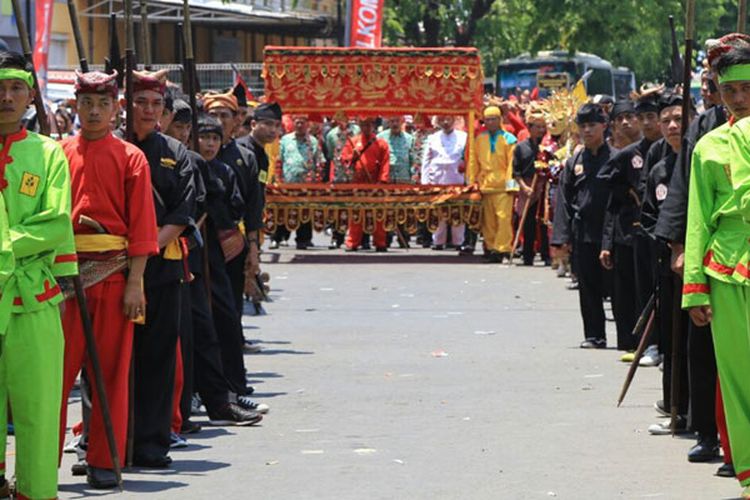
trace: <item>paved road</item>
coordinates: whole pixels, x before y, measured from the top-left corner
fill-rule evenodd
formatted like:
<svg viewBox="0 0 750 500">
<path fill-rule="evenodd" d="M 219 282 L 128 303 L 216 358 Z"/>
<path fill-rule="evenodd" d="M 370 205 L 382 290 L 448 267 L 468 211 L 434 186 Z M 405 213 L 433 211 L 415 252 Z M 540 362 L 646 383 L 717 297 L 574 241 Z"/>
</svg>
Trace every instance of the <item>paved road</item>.
<svg viewBox="0 0 750 500">
<path fill-rule="evenodd" d="M 660 396 L 660 372 L 653 368 L 641 370 L 626 401 L 619 410 L 614 404 L 626 370 L 615 350 L 591 352 L 576 348 L 582 337 L 576 297 L 548 269 L 486 265 L 477 260 L 460 260 L 451 253 L 423 251 L 345 254 L 316 248 L 305 253 L 287 249 L 265 254 L 275 300 L 264 317 L 246 317 L 247 337 L 259 339 L 265 351 L 246 358 L 259 399 L 271 405 L 270 415 L 256 428 L 209 429 L 191 439 L 189 449 L 173 452 L 174 470 L 127 474 L 124 498 L 323 499 L 607 499 L 611 498 L 728 499 L 740 492 L 736 481 L 712 476 L 718 464 L 689 465 L 685 457 L 692 440 L 649 436 L 645 428 L 658 420 L 651 406 Z M 70 476 L 71 455 L 66 455 L 61 471 L 61 499 L 105 494 L 84 489 L 84 481 Z"/>
</svg>

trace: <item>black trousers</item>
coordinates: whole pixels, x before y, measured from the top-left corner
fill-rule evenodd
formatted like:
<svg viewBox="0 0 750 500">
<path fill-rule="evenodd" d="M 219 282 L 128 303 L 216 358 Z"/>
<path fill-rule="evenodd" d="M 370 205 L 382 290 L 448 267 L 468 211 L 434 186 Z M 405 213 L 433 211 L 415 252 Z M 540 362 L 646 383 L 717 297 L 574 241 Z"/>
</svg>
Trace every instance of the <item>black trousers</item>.
<svg viewBox="0 0 750 500">
<path fill-rule="evenodd" d="M 600 248 L 598 244 L 574 241 L 575 270 L 578 278 L 580 306 L 584 329 L 584 338 L 606 339 L 603 299 L 603 269 L 599 260 Z"/>
<path fill-rule="evenodd" d="M 166 456 L 169 450 L 176 360 L 176 348 L 180 330 L 180 314 L 182 310 L 182 303 L 181 283 L 175 282 L 146 289 L 146 325 L 135 325 L 134 343 L 134 455 L 138 457 L 156 458 Z"/>
<path fill-rule="evenodd" d="M 703 436 L 710 437 L 715 437 L 718 433 L 715 414 L 717 377 L 715 355 L 710 326 L 698 327 L 690 320 L 688 328 L 688 361 L 690 396 L 689 423 L 691 429 Z"/>
<path fill-rule="evenodd" d="M 194 281 L 190 283 L 191 301 L 191 315 L 193 323 L 194 371 L 194 385 L 209 413 L 214 413 L 228 402 L 229 385 L 224 376 L 220 347 L 209 306 L 204 280 L 202 276 L 197 275 Z"/>
<path fill-rule="evenodd" d="M 680 308 L 681 292 L 681 282 L 676 283 L 675 276 L 669 268 L 669 261 L 668 256 L 658 276 L 658 291 L 656 317 L 659 330 L 662 334 L 660 340 L 660 350 L 664 356 L 664 361 L 662 377 L 663 398 L 666 408 L 671 408 L 671 392 L 673 383 L 677 383 L 678 393 L 677 409 L 679 415 L 688 415 L 689 393 L 688 368 L 688 331 L 687 333 L 689 318 L 687 313 L 679 309 L 679 329 L 676 348 L 675 349 L 673 328 L 676 308 Z M 672 381 L 673 352 L 677 351 L 677 382 Z"/>
<path fill-rule="evenodd" d="M 636 317 L 641 314 L 651 296 L 654 292 L 657 279 L 662 279 L 656 275 L 662 271 L 666 276 L 671 276 L 672 272 L 669 266 L 669 255 L 659 256 L 660 262 L 664 261 L 664 267 L 657 268 L 657 248 L 648 235 L 639 230 L 633 236 L 634 273 L 636 300 Z M 671 330 L 664 330 L 661 324 L 656 323 L 649 342 L 650 345 L 660 345 L 662 335 L 671 335 Z M 668 250 L 659 247 L 659 252 Z"/>
<path fill-rule="evenodd" d="M 244 339 L 241 318 L 241 314 L 237 314 L 236 291 L 228 273 L 223 254 L 216 238 L 209 236 L 208 240 L 209 248 L 209 258 L 211 273 L 211 310 L 215 329 L 219 344 L 224 375 L 232 392 L 242 395 L 247 393 L 246 373 L 243 354 Z"/>
<path fill-rule="evenodd" d="M 300 224 L 297 230 L 295 239 L 296 243 L 308 243 L 312 241 L 312 222 Z M 283 226 L 279 225 L 274 233 L 273 238 L 274 241 L 279 242 L 289 239 L 291 232 Z"/>
<path fill-rule="evenodd" d="M 191 407 L 194 382 L 194 326 L 192 321 L 190 284 L 185 283 L 180 285 L 181 301 L 180 331 L 179 336 L 182 359 L 183 379 L 183 389 L 180 398 L 180 411 L 184 422 L 189 420 L 191 413 Z"/>
<path fill-rule="evenodd" d="M 229 277 L 232 297 L 235 305 L 235 311 L 240 320 L 244 310 L 244 292 L 245 276 L 244 271 L 245 261 L 249 250 L 245 250 L 236 257 L 223 265 L 226 273 Z"/>
<path fill-rule="evenodd" d="M 529 206 L 528 212 L 524 222 L 523 233 L 524 240 L 523 247 L 523 259 L 524 263 L 529 264 L 533 263 L 534 257 L 536 253 L 534 249 L 539 223 L 537 219 L 537 215 L 540 205 L 538 201 Z M 540 253 L 544 261 L 548 262 L 550 258 L 548 235 L 547 228 L 542 225 L 541 232 Z"/>
<path fill-rule="evenodd" d="M 617 348 L 624 351 L 633 350 L 637 347 L 638 340 L 632 333 L 638 315 L 636 301 L 634 260 L 632 247 L 620 244 L 615 244 L 612 253 L 614 267 L 613 284 L 612 307 L 616 325 L 617 335 Z"/>
</svg>

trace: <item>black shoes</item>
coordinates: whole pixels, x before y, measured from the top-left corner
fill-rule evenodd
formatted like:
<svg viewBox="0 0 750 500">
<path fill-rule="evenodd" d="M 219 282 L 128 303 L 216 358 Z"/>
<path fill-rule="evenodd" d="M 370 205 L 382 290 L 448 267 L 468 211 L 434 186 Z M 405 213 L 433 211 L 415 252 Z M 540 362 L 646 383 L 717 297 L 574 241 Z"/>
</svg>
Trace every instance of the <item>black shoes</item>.
<svg viewBox="0 0 750 500">
<path fill-rule="evenodd" d="M 435 251 L 440 251 L 444 250 L 445 246 L 444 245 L 440 245 L 436 244 L 431 246 L 431 249 Z"/>
<path fill-rule="evenodd" d="M 388 249 L 387 247 L 376 247 L 376 253 L 385 253 L 389 250 Z"/>
<path fill-rule="evenodd" d="M 719 457 L 719 445 L 718 440 L 714 437 L 705 437 L 699 436 L 698 443 L 689 450 L 688 455 L 688 461 L 693 463 L 708 462 L 713 460 Z"/>
<path fill-rule="evenodd" d="M 160 456 L 154 455 L 154 456 L 134 454 L 133 459 L 133 465 L 137 467 L 150 468 L 166 468 L 172 463 L 172 459 L 166 455 Z"/>
<path fill-rule="evenodd" d="M 88 485 L 95 489 L 111 489 L 118 486 L 116 476 L 113 470 L 93 467 L 89 466 L 86 472 Z"/>
<path fill-rule="evenodd" d="M 215 413 L 209 413 L 209 421 L 211 426 L 248 426 L 260 422 L 263 418 L 259 412 L 246 410 L 237 404 L 233 403 L 228 403 L 223 406 Z"/>
<path fill-rule="evenodd" d="M 466 256 L 473 255 L 475 249 L 471 246 L 467 245 L 463 245 L 459 248 L 458 252 L 460 256 Z"/>
<path fill-rule="evenodd" d="M 733 478 L 736 476 L 733 464 L 729 463 L 729 464 L 724 463 L 716 471 L 715 475 L 719 477 Z"/>
<path fill-rule="evenodd" d="M 180 432 L 182 434 L 194 434 L 199 433 L 202 429 L 201 425 L 195 422 L 188 420 L 183 422 Z"/>
<path fill-rule="evenodd" d="M 598 338 L 588 338 L 580 344 L 580 348 L 585 349 L 606 349 L 606 339 Z"/>
</svg>

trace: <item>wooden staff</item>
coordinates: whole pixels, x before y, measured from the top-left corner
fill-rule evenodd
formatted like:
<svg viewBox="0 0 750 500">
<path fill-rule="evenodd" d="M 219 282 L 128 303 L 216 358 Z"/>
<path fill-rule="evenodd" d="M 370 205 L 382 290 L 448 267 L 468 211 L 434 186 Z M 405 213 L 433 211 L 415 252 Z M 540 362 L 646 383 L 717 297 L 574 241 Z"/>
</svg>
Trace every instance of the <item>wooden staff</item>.
<svg viewBox="0 0 750 500">
<path fill-rule="evenodd" d="M 675 274 L 673 278 L 675 290 L 675 302 L 672 313 L 672 352 L 668 354 L 672 356 L 670 399 L 670 428 L 673 435 L 675 434 L 677 425 L 679 396 L 681 391 L 679 374 L 682 357 L 681 338 L 683 333 L 681 328 L 682 316 L 680 304 L 681 298 L 682 280 Z M 695 27 L 695 0 L 688 0 L 686 6 L 685 43 L 684 69 L 682 95 L 683 93 L 682 114 L 683 119 L 681 134 L 683 138 L 681 146 L 682 150 L 681 161 L 684 170 L 687 159 L 687 142 L 684 138 L 688 130 L 691 99 L 690 88 L 692 80 L 692 69 L 691 65 L 692 57 L 693 39 Z M 740 10 L 740 18 L 743 30 L 746 14 L 746 1 L 740 1 Z"/>
<path fill-rule="evenodd" d="M 745 33 L 746 28 L 747 12 L 747 0 L 739 0 L 738 10 L 738 14 L 737 33 Z"/>
<path fill-rule="evenodd" d="M 509 265 L 511 265 L 513 260 L 514 254 L 520 239 L 521 234 L 525 223 L 533 195 L 536 187 L 536 184 L 538 177 L 536 170 L 532 179 L 531 188 L 531 194 L 528 194 L 522 213 L 513 243 L 510 254 L 509 261 Z"/>
<path fill-rule="evenodd" d="M 151 43 L 150 30 L 148 24 L 148 12 L 146 0 L 140 0 L 140 5 L 141 27 L 143 42 L 143 62 L 146 69 L 151 69 Z"/>
<path fill-rule="evenodd" d="M 86 74 L 89 70 L 89 65 L 85 53 L 79 21 L 76 3 L 75 0 L 68 0 L 67 3 L 74 39 L 79 59 L 81 71 Z"/>
<path fill-rule="evenodd" d="M 125 94 L 126 106 L 125 139 L 133 144 L 135 138 L 133 110 L 133 89 L 134 79 L 133 72 L 136 68 L 134 49 L 133 16 L 132 0 L 124 0 L 125 26 L 125 37 L 126 41 L 125 50 Z M 126 466 L 131 467 L 133 463 L 134 447 L 135 417 L 134 411 L 135 403 L 134 395 L 135 375 L 135 356 L 132 356 L 129 378 L 129 389 L 128 428 L 126 443 Z M 116 29 L 114 29 L 114 37 L 116 37 Z"/>
<path fill-rule="evenodd" d="M 634 336 L 641 334 L 641 338 L 637 349 L 634 355 L 634 359 L 631 364 L 616 405 L 619 407 L 624 399 L 631 384 L 638 367 L 639 363 L 648 344 L 648 340 L 652 330 L 655 317 L 655 312 L 656 296 L 653 294 L 642 312 L 632 332 Z"/>
<path fill-rule="evenodd" d="M 25 58 L 30 68 L 34 82 L 34 105 L 36 109 L 37 117 L 37 121 L 40 133 L 49 137 L 50 131 L 50 126 L 39 85 L 37 75 L 33 63 L 33 56 L 29 38 L 19 0 L 12 0 L 13 11 L 16 19 L 16 23 L 19 36 Z"/>
</svg>

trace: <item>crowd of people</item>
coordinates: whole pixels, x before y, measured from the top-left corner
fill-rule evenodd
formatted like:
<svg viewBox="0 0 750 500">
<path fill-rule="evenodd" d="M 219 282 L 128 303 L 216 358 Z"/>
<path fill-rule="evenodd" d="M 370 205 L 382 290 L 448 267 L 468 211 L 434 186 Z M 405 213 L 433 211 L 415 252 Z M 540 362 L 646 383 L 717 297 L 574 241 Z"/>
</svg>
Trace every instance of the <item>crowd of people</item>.
<svg viewBox="0 0 750 500">
<path fill-rule="evenodd" d="M 118 484 L 86 339 L 77 297 L 66 296 L 66 279 L 81 272 L 89 286 L 85 290 L 118 456 L 141 468 L 164 468 L 170 465 L 169 449 L 186 445 L 185 436 L 202 429 L 190 416 L 204 406 L 211 426 L 254 425 L 270 410 L 252 399 L 243 355 L 261 349 L 244 338 L 242 320 L 246 299 L 258 293 L 267 183 L 327 183 L 471 185 L 482 195 L 479 227 L 442 221 L 431 232 L 423 223 L 416 242 L 439 252 L 452 247 L 460 257 L 474 254 L 480 241 L 485 262 L 498 264 L 519 256 L 521 265 L 533 266 L 536 258 L 570 280 L 580 297 L 584 349 L 607 347 L 605 301 L 610 299 L 622 361 L 633 362 L 641 336 L 648 335 L 648 347 L 637 363 L 663 367 L 663 397 L 654 406 L 660 415 L 677 414 L 672 426 L 667 420 L 649 427 L 651 434 L 693 433 L 698 441 L 686 454 L 691 463 L 725 459 L 716 474 L 739 479 L 750 499 L 750 394 L 745 368 L 750 351 L 750 152 L 750 37 L 734 34 L 709 42 L 700 113 L 693 102 L 685 103 L 681 89 L 654 85 L 621 100 L 602 95 L 578 106 L 566 122 L 535 94 L 508 102 L 488 96 L 475 128 L 452 116 L 319 117 L 284 114 L 278 103 L 250 102 L 243 86 L 202 93 L 195 108 L 163 72 L 134 72 L 131 103 L 124 102 L 116 73 L 77 73 L 74 103 L 53 113 L 59 141 L 33 132 L 27 119 L 34 96 L 34 78 L 23 55 L 0 51 L 0 287 L 0 394 L 9 402 L 0 409 L 0 430 L 12 429 L 16 437 L 15 498 L 55 498 L 61 452 L 78 453 L 73 470 L 95 488 L 114 488 Z M 331 249 L 387 251 L 391 244 L 411 244 L 403 226 L 388 234 L 380 221 L 369 236 L 358 221 L 350 221 L 345 235 L 330 227 Z M 68 398 L 77 383 L 82 394 L 82 421 L 71 425 L 74 437 L 68 441 Z M 305 251 L 314 244 L 311 222 L 296 229 L 296 249 Z M 282 226 L 266 237 L 271 250 L 285 244 L 292 234 Z M 0 498 L 10 498 L 12 488 L 0 463 Z M 644 314 L 653 328 L 637 329 Z"/>
</svg>

